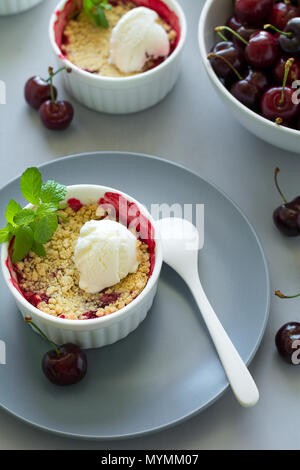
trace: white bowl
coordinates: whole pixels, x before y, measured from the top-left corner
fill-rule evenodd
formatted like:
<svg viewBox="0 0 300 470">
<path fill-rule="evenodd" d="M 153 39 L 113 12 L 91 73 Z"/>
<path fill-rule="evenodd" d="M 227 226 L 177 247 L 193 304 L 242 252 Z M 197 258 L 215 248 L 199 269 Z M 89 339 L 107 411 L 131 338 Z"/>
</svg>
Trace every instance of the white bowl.
<svg viewBox="0 0 300 470">
<path fill-rule="evenodd" d="M 18 13 L 23 12 L 29 9 L 30 9 L 43 1 L 44 0 L 0 0 L 0 16 L 9 15 Z"/>
<path fill-rule="evenodd" d="M 300 153 L 300 131 L 277 125 L 249 109 L 232 96 L 230 93 L 222 84 L 215 73 L 207 57 L 216 41 L 214 30 L 214 26 L 224 25 L 229 17 L 233 15 L 233 5 L 232 0 L 207 0 L 203 8 L 199 22 L 198 35 L 201 57 L 208 75 L 217 92 L 225 104 L 240 123 L 251 132 L 260 138 L 285 150 Z"/>
<path fill-rule="evenodd" d="M 113 343 L 125 337 L 131 332 L 137 328 L 139 324 L 143 321 L 152 305 L 155 296 L 162 263 L 162 253 L 160 240 L 156 238 L 155 261 L 153 272 L 144 290 L 128 305 L 114 313 L 97 319 L 77 320 L 69 320 L 55 317 L 43 312 L 29 303 L 17 289 L 12 282 L 10 273 L 6 263 L 8 256 L 8 243 L 2 245 L 1 258 L 1 264 L 2 270 L 7 286 L 13 295 L 17 305 L 23 317 L 30 315 L 35 323 L 46 333 L 51 340 L 57 344 L 61 344 L 69 342 L 77 344 L 83 348 L 96 348 Z M 137 204 L 142 214 L 146 216 L 154 227 L 154 222 L 153 218 L 144 206 L 130 196 L 116 189 L 95 185 L 76 185 L 68 187 L 66 200 L 70 198 L 76 198 L 85 204 L 97 202 L 107 191 L 114 192 L 122 195 L 128 200 Z M 25 207 L 33 207 L 29 205 Z"/>
<path fill-rule="evenodd" d="M 55 39 L 55 25 L 60 12 L 64 9 L 67 0 L 61 0 L 51 17 L 49 28 L 50 42 L 55 54 L 59 66 L 66 66 L 72 68 L 72 73 L 68 74 L 64 73 L 65 82 L 67 90 L 80 102 L 86 106 L 97 111 L 115 114 L 131 113 L 143 110 L 156 104 L 160 101 L 169 93 L 176 83 L 179 74 L 182 51 L 186 36 L 186 20 L 182 9 L 176 0 L 162 0 L 171 10 L 175 12 L 179 19 L 181 30 L 180 40 L 172 54 L 161 64 L 154 68 L 144 73 L 128 77 L 103 77 L 95 75 L 83 70 L 76 66 L 64 57 Z"/>
</svg>

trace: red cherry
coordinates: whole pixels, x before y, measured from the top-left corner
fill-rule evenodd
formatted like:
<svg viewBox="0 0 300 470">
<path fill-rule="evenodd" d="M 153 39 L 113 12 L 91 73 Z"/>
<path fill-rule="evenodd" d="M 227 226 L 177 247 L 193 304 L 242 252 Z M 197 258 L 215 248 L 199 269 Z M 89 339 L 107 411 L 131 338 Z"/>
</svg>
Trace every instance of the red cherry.
<svg viewBox="0 0 300 470">
<path fill-rule="evenodd" d="M 275 338 L 275 342 L 278 352 L 283 358 L 287 362 L 290 364 L 296 365 L 300 364 L 298 362 L 294 362 L 293 357 L 294 359 L 294 353 L 296 353 L 296 359 L 298 359 L 297 349 L 300 349 L 298 344 L 300 340 L 300 322 L 290 322 L 283 325 L 278 331 Z"/>
<path fill-rule="evenodd" d="M 260 26 L 263 21 L 269 16 L 272 10 L 273 4 L 273 0 L 235 0 L 235 13 L 238 19 L 240 19 L 243 23 L 252 24 L 250 25 Z"/>
<path fill-rule="evenodd" d="M 278 40 L 271 34 L 265 31 L 260 31 L 252 35 L 245 49 L 245 57 L 248 63 L 254 67 L 262 68 L 266 68 L 272 66 L 276 60 L 278 56 L 279 52 Z"/>
<path fill-rule="evenodd" d="M 293 103 L 292 99 L 295 89 L 289 87 L 285 87 L 285 90 L 281 87 L 272 87 L 267 90 L 264 94 L 261 101 L 261 111 L 264 117 L 273 121 L 280 119 L 280 124 L 283 120 L 283 122 L 288 122 L 295 118 L 299 112 L 299 105 Z"/>
<path fill-rule="evenodd" d="M 34 329 L 38 331 L 41 336 L 49 342 L 53 349 L 44 354 L 42 361 L 42 369 L 47 378 L 53 383 L 60 386 L 72 385 L 79 382 L 85 377 L 87 370 L 87 358 L 85 352 L 77 345 L 70 343 L 64 344 L 58 348 L 47 336 L 32 320 L 31 316 L 27 315 L 25 318 L 25 322 L 31 325 Z M 65 318 L 65 315 L 60 315 L 60 318 Z"/>
<path fill-rule="evenodd" d="M 24 92 L 25 98 L 28 104 L 34 108 L 39 110 L 40 105 L 45 101 L 51 98 L 50 84 L 45 80 L 38 76 L 33 76 L 26 82 Z M 57 91 L 55 87 L 53 87 L 54 96 L 56 100 L 57 95 Z"/>
<path fill-rule="evenodd" d="M 285 68 L 286 61 L 287 61 L 289 57 L 282 55 L 277 61 L 274 66 L 273 71 L 273 76 L 275 80 L 278 84 L 282 84 L 284 78 Z M 291 86 L 293 82 L 300 79 L 300 60 L 296 58 L 291 66 L 287 79 L 287 85 Z"/>
<path fill-rule="evenodd" d="M 41 104 L 39 112 L 40 118 L 43 123 L 48 129 L 55 130 L 63 130 L 67 128 L 70 124 L 73 118 L 74 113 L 73 106 L 69 102 L 65 101 L 54 101 L 48 100 Z"/>
<path fill-rule="evenodd" d="M 71 343 L 67 343 L 59 347 L 58 350 L 59 354 L 53 349 L 47 352 L 44 356 L 42 362 L 42 369 L 47 378 L 53 383 L 60 386 L 72 385 L 79 382 L 85 377 L 87 370 L 87 360 L 85 352 L 76 345 Z"/>
<path fill-rule="evenodd" d="M 208 57 L 211 61 L 212 66 L 219 78 L 223 78 L 226 81 L 231 80 L 235 78 L 235 74 L 231 67 L 227 64 L 230 63 L 239 73 L 243 70 L 245 66 L 245 61 L 243 51 L 243 49 L 231 41 L 222 41 L 215 45 L 211 53 Z"/>
<path fill-rule="evenodd" d="M 271 24 L 280 30 L 284 30 L 289 20 L 295 17 L 300 17 L 300 9 L 297 7 L 288 3 L 281 2 L 274 5 L 271 13 L 268 20 L 270 24 Z"/>
<path fill-rule="evenodd" d="M 253 69 L 249 69 L 246 77 L 233 84 L 230 91 L 232 95 L 236 97 L 236 98 L 246 106 L 252 109 L 258 109 L 259 105 L 262 94 L 268 85 L 269 81 L 266 75 L 262 71 Z"/>
</svg>

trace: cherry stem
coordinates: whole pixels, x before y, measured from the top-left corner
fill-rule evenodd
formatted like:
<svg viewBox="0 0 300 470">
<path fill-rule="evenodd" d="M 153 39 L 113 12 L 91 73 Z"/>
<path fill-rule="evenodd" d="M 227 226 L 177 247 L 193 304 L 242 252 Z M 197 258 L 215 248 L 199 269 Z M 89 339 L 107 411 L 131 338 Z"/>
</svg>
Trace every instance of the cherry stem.
<svg viewBox="0 0 300 470">
<path fill-rule="evenodd" d="M 53 77 L 59 73 L 63 70 L 67 70 L 68 69 L 64 66 L 60 68 L 54 72 L 53 73 L 53 69 L 50 66 L 48 70 L 48 72 L 50 68 L 51 68 L 52 74 L 51 73 L 52 77 L 53 80 Z M 45 81 L 47 82 L 51 82 L 51 77 L 49 72 L 49 76 L 47 80 Z"/>
<path fill-rule="evenodd" d="M 222 40 L 227 42 L 227 39 L 225 35 L 223 35 L 219 30 L 217 33 Z"/>
<path fill-rule="evenodd" d="M 49 76 L 48 81 L 49 79 L 50 91 L 51 101 L 53 105 L 54 109 L 56 109 L 55 98 L 53 84 L 53 75 L 54 77 L 53 69 L 54 68 L 50 67 L 48 69 Z"/>
<path fill-rule="evenodd" d="M 300 297 L 300 293 L 295 295 L 289 296 L 284 295 L 281 291 L 277 290 L 276 289 L 275 294 L 276 296 L 282 299 L 291 299 L 295 298 Z"/>
<path fill-rule="evenodd" d="M 60 352 L 56 346 L 46 335 L 32 320 L 32 317 L 28 315 L 26 316 L 25 317 L 25 321 L 28 325 L 29 324 L 39 332 L 48 342 L 55 351 L 58 357 L 60 356 Z"/>
<path fill-rule="evenodd" d="M 278 183 L 278 175 L 280 171 L 280 170 L 277 166 L 274 171 L 274 177 L 275 185 L 278 191 L 278 192 L 282 198 L 285 204 L 288 202 L 286 198 L 282 192 Z"/>
<path fill-rule="evenodd" d="M 294 58 L 291 58 L 287 60 L 285 64 L 285 69 L 283 83 L 281 97 L 279 103 L 281 106 L 284 102 L 285 94 L 285 89 L 288 76 L 290 69 L 293 64 L 294 60 Z"/>
<path fill-rule="evenodd" d="M 237 70 L 230 62 L 230 61 L 223 56 L 215 53 L 210 53 L 209 55 L 208 53 L 207 59 L 209 60 L 214 57 L 222 60 L 226 63 L 237 76 L 239 80 L 242 80 L 243 77 L 241 75 Z"/>
<path fill-rule="evenodd" d="M 265 31 L 267 29 L 271 29 L 276 32 L 282 35 L 289 37 L 293 36 L 293 33 L 291 32 L 287 32 L 279 30 L 278 28 L 270 24 L 265 24 L 264 27 Z"/>
<path fill-rule="evenodd" d="M 228 31 L 235 36 L 242 42 L 246 45 L 248 45 L 248 40 L 247 42 L 244 38 L 231 28 L 227 26 L 218 26 L 213 29 L 217 32 L 217 33 L 223 31 L 223 30 Z"/>
</svg>

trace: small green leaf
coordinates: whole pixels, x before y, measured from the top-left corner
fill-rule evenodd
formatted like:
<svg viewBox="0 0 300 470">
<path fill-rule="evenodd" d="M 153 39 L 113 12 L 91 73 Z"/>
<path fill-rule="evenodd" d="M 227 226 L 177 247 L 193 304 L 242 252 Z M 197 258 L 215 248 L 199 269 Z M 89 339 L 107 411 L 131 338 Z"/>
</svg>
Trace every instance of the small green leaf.
<svg viewBox="0 0 300 470">
<path fill-rule="evenodd" d="M 7 205 L 5 215 L 7 222 L 12 224 L 14 223 L 13 220 L 15 215 L 22 210 L 22 207 L 17 202 L 12 199 L 11 199 Z"/>
<path fill-rule="evenodd" d="M 28 226 L 21 226 L 17 229 L 16 233 L 13 246 L 13 251 L 12 260 L 14 263 L 21 260 L 30 252 L 33 242 L 33 234 L 32 229 Z"/>
<path fill-rule="evenodd" d="M 34 241 L 33 240 L 33 244 L 31 250 L 39 256 L 41 257 L 45 257 L 46 256 L 46 252 L 44 247 L 43 245 L 38 243 Z"/>
<path fill-rule="evenodd" d="M 106 1 L 108 0 L 83 0 L 83 7 L 86 13 L 93 22 L 99 26 L 103 27 L 104 28 L 108 28 L 109 24 L 106 17 L 104 9 L 109 10 L 111 9 L 111 5 Z"/>
<path fill-rule="evenodd" d="M 98 18 L 98 25 L 104 28 L 108 28 L 109 26 L 109 24 L 106 17 L 104 10 L 99 5 L 96 10 Z"/>
<path fill-rule="evenodd" d="M 34 239 L 37 243 L 42 244 L 47 243 L 50 239 L 52 235 L 56 230 L 58 225 L 58 219 L 56 214 L 51 214 L 47 216 L 46 216 L 41 219 L 35 224 L 34 233 Z"/>
<path fill-rule="evenodd" d="M 24 209 L 15 215 L 13 220 L 16 225 L 28 225 L 34 221 L 35 219 L 35 212 L 31 209 Z"/>
<path fill-rule="evenodd" d="M 38 206 L 36 212 L 36 216 L 39 218 L 41 218 L 54 212 L 56 212 L 57 208 L 57 205 L 49 202 L 50 203 L 43 203 Z"/>
<path fill-rule="evenodd" d="M 107 10 L 111 10 L 112 9 L 112 5 L 108 3 L 108 0 L 102 0 L 102 2 L 100 4 L 101 7 Z"/>
<path fill-rule="evenodd" d="M 48 181 L 42 186 L 40 196 L 43 203 L 52 203 L 57 205 L 57 207 L 59 203 L 64 200 L 66 196 L 67 190 L 66 186 L 60 184 L 54 181 L 50 180 Z"/>
<path fill-rule="evenodd" d="M 42 178 L 41 174 L 37 168 L 31 167 L 26 170 L 21 176 L 20 185 L 22 193 L 26 200 L 35 205 L 40 203 L 40 194 L 42 183 Z"/>
<path fill-rule="evenodd" d="M 65 223 L 69 222 L 69 219 L 64 215 L 59 212 L 57 212 L 58 217 Z"/>
<path fill-rule="evenodd" d="M 0 244 L 3 243 L 8 242 L 12 235 L 10 228 L 10 226 L 7 226 L 0 230 Z"/>
</svg>

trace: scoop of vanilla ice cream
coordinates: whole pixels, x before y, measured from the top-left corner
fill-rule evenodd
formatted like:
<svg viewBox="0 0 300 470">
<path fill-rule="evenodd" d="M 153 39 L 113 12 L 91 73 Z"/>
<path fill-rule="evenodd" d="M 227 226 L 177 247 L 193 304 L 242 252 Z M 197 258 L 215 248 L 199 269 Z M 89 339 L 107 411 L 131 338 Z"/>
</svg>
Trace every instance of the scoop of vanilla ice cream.
<svg viewBox="0 0 300 470">
<path fill-rule="evenodd" d="M 155 11 L 145 7 L 138 7 L 131 10 L 124 15 L 113 29 L 111 37 L 110 50 L 110 62 L 114 64 L 120 71 L 127 73 L 140 72 L 149 58 L 167 57 L 170 51 L 170 45 L 167 33 L 161 25 L 156 22 L 158 15 Z"/>
<path fill-rule="evenodd" d="M 80 288 L 89 293 L 96 293 L 114 285 L 129 274 L 135 272 L 138 267 L 136 244 L 136 238 L 123 224 L 110 220 L 91 220 L 83 225 L 80 231 L 80 235 L 76 243 L 74 253 L 74 258 L 75 264 L 80 273 Z"/>
</svg>

